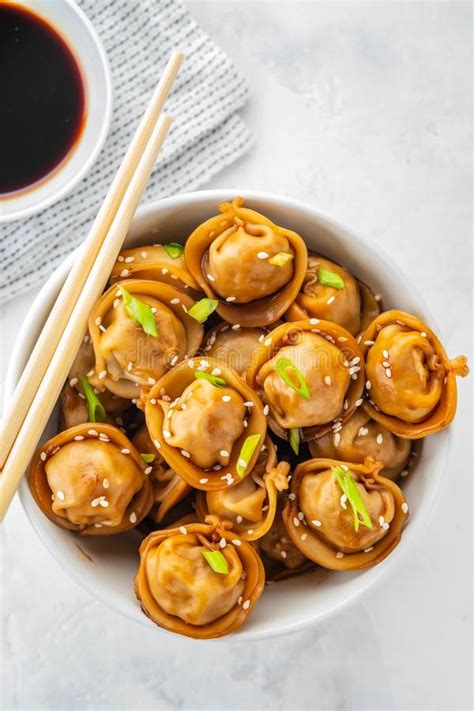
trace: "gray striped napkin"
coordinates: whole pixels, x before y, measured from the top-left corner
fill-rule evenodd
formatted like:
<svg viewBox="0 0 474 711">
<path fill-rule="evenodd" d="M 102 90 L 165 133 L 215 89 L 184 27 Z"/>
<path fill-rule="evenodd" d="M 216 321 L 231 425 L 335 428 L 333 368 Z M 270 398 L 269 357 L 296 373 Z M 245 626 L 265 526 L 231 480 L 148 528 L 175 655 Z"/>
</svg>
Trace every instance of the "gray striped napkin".
<svg viewBox="0 0 474 711">
<path fill-rule="evenodd" d="M 246 101 L 248 94 L 246 83 L 226 54 L 202 31 L 189 13 L 178 0 L 79 0 L 80 5 L 93 23 L 103 43 L 110 62 L 114 92 L 114 111 L 110 131 L 105 147 L 91 172 L 67 197 L 33 217 L 0 226 L 0 255 L 2 266 L 2 279 L 0 287 L 0 303 L 5 301 L 45 280 L 70 251 L 84 239 L 148 101 L 159 75 L 173 49 L 182 49 L 187 56 L 175 84 L 168 106 L 175 120 L 160 157 L 158 170 L 152 176 L 143 199 L 157 198 L 197 187 L 245 152 L 251 144 L 250 133 L 236 112 Z"/>
</svg>

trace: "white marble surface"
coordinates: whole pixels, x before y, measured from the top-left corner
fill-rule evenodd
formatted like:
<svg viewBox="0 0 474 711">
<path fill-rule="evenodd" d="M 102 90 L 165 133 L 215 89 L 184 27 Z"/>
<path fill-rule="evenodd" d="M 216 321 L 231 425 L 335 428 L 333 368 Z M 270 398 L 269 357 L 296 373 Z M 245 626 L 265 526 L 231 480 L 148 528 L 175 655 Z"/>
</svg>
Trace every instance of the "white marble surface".
<svg viewBox="0 0 474 711">
<path fill-rule="evenodd" d="M 389 251 L 426 296 L 437 316 L 449 353 L 469 352 L 471 337 L 466 325 L 471 308 L 470 96 L 471 64 L 471 7 L 466 3 L 347 3 L 192 2 L 188 5 L 205 28 L 225 47 L 248 76 L 253 96 L 244 114 L 256 137 L 253 152 L 212 181 L 210 187 L 261 188 L 296 196 L 325 208 Z M 3 709 L 412 709 L 468 709 L 471 704 L 471 482 L 470 383 L 462 382 L 458 420 L 454 426 L 444 485 L 431 519 L 404 566 L 362 600 L 323 625 L 292 636 L 253 644 L 201 644 L 181 638 L 165 639 L 118 616 L 77 587 L 39 543 L 16 501 L 3 526 Z M 31 292 L 2 310 L 2 357 L 6 362 L 19 324 L 35 294 Z"/>
</svg>

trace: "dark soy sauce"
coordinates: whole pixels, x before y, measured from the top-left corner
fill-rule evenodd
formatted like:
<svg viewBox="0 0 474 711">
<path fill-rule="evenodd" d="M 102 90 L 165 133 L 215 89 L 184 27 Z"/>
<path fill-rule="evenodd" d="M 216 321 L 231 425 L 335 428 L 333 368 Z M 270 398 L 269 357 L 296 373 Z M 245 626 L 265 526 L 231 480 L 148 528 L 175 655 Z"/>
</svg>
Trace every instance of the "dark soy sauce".
<svg viewBox="0 0 474 711">
<path fill-rule="evenodd" d="M 56 31 L 42 19 L 23 7 L 0 0 L 0 195 L 20 190 L 32 185 L 52 172 L 67 155 L 80 136 L 85 117 L 85 92 L 79 67 L 70 49 Z"/>
</svg>

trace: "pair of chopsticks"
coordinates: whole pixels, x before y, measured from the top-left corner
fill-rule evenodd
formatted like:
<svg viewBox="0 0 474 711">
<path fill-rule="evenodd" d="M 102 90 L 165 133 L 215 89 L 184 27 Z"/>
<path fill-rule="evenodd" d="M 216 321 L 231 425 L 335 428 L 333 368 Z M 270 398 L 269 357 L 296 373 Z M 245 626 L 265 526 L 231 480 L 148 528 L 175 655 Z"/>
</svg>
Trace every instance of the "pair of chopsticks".
<svg viewBox="0 0 474 711">
<path fill-rule="evenodd" d="M 104 289 L 117 258 L 143 192 L 151 174 L 172 120 L 169 115 L 161 115 L 164 105 L 184 58 L 184 53 L 174 51 L 158 84 L 97 216 L 58 297 L 25 368 L 5 413 L 0 444 L 0 521 L 3 519 L 52 412 L 84 336 L 90 311 Z"/>
</svg>

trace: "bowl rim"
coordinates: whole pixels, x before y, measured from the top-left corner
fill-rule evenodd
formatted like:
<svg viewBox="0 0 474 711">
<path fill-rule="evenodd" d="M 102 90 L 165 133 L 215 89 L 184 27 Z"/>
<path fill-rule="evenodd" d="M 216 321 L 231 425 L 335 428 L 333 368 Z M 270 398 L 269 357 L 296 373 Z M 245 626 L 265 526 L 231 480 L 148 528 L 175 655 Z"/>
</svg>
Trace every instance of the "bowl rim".
<svg viewBox="0 0 474 711">
<path fill-rule="evenodd" d="M 203 641 L 212 642 L 246 642 L 282 636 L 301 630 L 327 620 L 342 608 L 353 604 L 367 591 L 396 569 L 429 521 L 438 495 L 442 478 L 441 474 L 446 459 L 451 428 L 447 428 L 436 434 L 439 441 L 439 452 L 437 456 L 429 492 L 424 496 L 415 520 L 411 520 L 403 536 L 403 545 L 398 545 L 388 558 L 377 565 L 363 571 L 364 575 L 359 577 L 357 589 L 348 591 L 341 599 L 312 615 L 308 613 L 299 621 L 273 625 L 270 629 L 253 631 L 244 629 L 221 638 Z M 351 238 L 355 245 L 372 252 L 376 250 L 373 245 L 328 212 L 295 198 L 257 190 L 245 190 L 220 188 L 189 192 L 152 201 L 140 206 L 131 225 L 131 230 L 139 222 L 168 207 L 189 206 L 211 198 L 218 204 L 238 195 L 247 200 L 263 200 L 280 206 L 284 204 Z M 22 370 L 18 365 L 24 358 L 25 351 L 32 353 L 25 345 L 28 332 L 35 324 L 46 303 L 51 302 L 67 275 L 79 251 L 79 246 L 56 268 L 34 299 L 18 332 L 7 369 L 4 392 L 5 401 L 12 395 Z M 78 584 L 90 594 L 108 606 L 126 617 L 150 628 L 150 622 L 146 616 L 132 617 L 129 612 L 114 600 L 107 599 L 101 588 L 82 578 L 72 561 L 57 554 L 42 527 L 35 521 L 30 513 L 31 499 L 25 477 L 19 490 L 19 496 L 22 508 L 34 530 L 49 552 Z M 439 334 L 440 330 L 430 308 L 416 287 L 410 286 L 410 291 L 435 331 Z M 377 257 L 400 279 L 404 278 L 402 270 L 384 248 L 377 245 Z M 169 631 L 159 628 L 159 632 L 173 635 Z"/>
<path fill-rule="evenodd" d="M 77 17 L 79 23 L 83 25 L 90 36 L 97 50 L 105 79 L 104 91 L 105 101 L 105 110 L 102 115 L 99 133 L 87 157 L 80 168 L 68 181 L 62 184 L 58 182 L 57 188 L 49 195 L 27 207 L 19 207 L 6 214 L 0 214 L 0 224 L 4 224 L 28 217 L 38 213 L 68 195 L 74 188 L 87 174 L 96 161 L 105 143 L 111 125 L 113 106 L 113 86 L 109 61 L 101 40 L 92 23 L 79 5 L 73 0 L 62 0 Z M 56 167 L 59 176 L 62 169 L 62 164 L 70 157 L 66 155 L 62 162 Z M 62 34 L 62 28 L 53 23 L 54 28 Z M 5 204 L 9 201 L 8 194 L 4 199 Z M 38 13 L 33 5 L 32 10 Z M 80 62 L 79 52 L 77 58 Z M 32 189 L 36 189 L 33 184 Z"/>
</svg>

